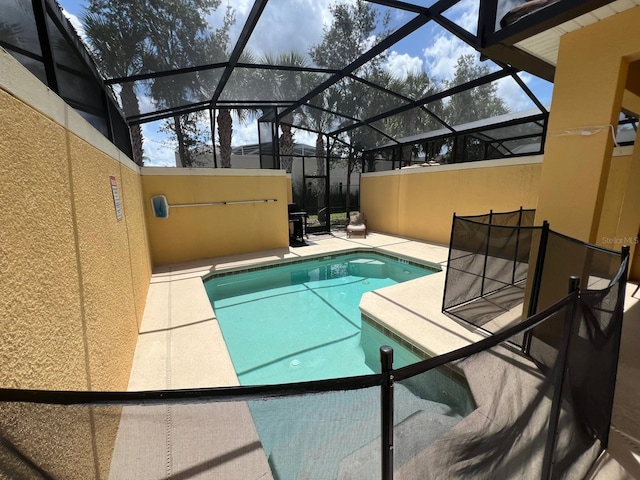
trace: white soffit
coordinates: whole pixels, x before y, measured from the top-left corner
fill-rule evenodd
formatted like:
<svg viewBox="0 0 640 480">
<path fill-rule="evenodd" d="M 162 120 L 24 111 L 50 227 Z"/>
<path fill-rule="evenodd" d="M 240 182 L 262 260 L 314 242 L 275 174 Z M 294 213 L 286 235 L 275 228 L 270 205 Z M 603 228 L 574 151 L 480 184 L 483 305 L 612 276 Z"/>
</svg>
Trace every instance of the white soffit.
<svg viewBox="0 0 640 480">
<path fill-rule="evenodd" d="M 636 6 L 640 5 L 640 0 L 615 0 L 615 1 L 569 21 L 516 43 L 516 47 L 529 53 L 555 66 L 557 64 L 557 60 L 560 37 L 564 34 L 594 23 Z"/>
</svg>

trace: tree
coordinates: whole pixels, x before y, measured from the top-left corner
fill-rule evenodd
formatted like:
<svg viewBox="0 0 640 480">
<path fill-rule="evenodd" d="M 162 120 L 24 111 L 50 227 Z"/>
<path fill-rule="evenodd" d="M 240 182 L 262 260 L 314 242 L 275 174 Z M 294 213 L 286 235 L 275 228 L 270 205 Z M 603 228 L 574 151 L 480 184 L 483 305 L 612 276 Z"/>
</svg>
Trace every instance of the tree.
<svg viewBox="0 0 640 480">
<path fill-rule="evenodd" d="M 497 85 L 489 83 L 459 93 L 451 97 L 445 109 L 444 116 L 447 122 L 453 126 L 488 118 L 503 114 L 509 111 L 503 100 L 497 95 Z M 458 58 L 453 79 L 445 84 L 446 88 L 450 88 L 489 74 L 491 70 L 485 65 L 481 65 L 476 62 L 474 54 L 466 54 Z"/>
<path fill-rule="evenodd" d="M 211 30 L 206 20 L 206 16 L 221 5 L 221 0 L 198 0 L 164 1 L 130 0 L 126 2 L 114 2 L 110 0 L 88 0 L 83 20 L 94 54 L 110 77 L 125 77 L 143 72 L 164 71 L 184 67 L 204 64 L 222 60 L 229 41 L 228 31 L 234 20 L 232 9 L 228 7 L 222 26 L 216 30 Z M 136 92 L 134 82 L 123 82 L 120 94 L 122 103 L 128 115 L 140 114 L 137 93 L 150 93 L 159 109 L 183 106 L 206 98 L 207 89 L 202 85 L 211 79 L 211 71 L 202 71 L 188 74 L 157 78 L 145 84 L 146 92 Z M 176 135 L 180 156 L 187 157 L 187 145 L 193 144 L 193 139 L 187 137 L 192 129 L 182 128 L 189 120 L 174 116 L 172 127 L 163 127 Z M 133 137 L 134 150 L 142 160 L 141 133 L 132 127 L 132 136 L 140 138 L 140 148 Z"/>
<path fill-rule="evenodd" d="M 179 159 L 180 160 L 177 166 L 186 167 L 193 167 L 198 166 L 197 157 L 205 153 L 208 138 L 207 131 L 204 125 L 209 120 L 206 118 L 206 111 L 198 111 L 178 116 L 163 122 L 160 131 L 170 134 L 169 137 L 181 138 L 178 151 Z M 174 145 L 174 142 L 165 142 L 169 145 Z M 176 129 L 176 121 L 178 122 L 179 129 Z"/>
<path fill-rule="evenodd" d="M 383 37 L 388 36 L 389 14 L 382 15 L 365 0 L 357 0 L 350 4 L 334 4 L 330 8 L 333 19 L 330 25 L 324 27 L 322 41 L 309 49 L 309 55 L 317 66 L 328 68 L 340 68 L 353 62 Z M 309 103 L 328 109 L 333 108 L 353 118 L 367 118 L 373 108 L 380 108 L 382 102 L 388 101 L 378 92 L 373 92 L 365 84 L 347 77 Z M 321 133 L 339 126 L 335 124 L 340 117 L 328 115 L 320 110 L 310 109 L 309 123 L 313 125 L 313 130 L 319 132 L 316 143 L 317 175 L 324 175 L 324 141 Z M 369 61 L 356 72 L 358 76 L 374 82 L 389 78 L 382 66 L 386 58 L 384 53 Z M 353 146 L 364 145 L 368 137 L 377 135 L 373 130 L 365 127 L 349 131 L 349 143 Z M 319 203 L 324 197 L 324 185 L 318 185 Z M 350 176 L 346 181 L 350 184 Z"/>
<path fill-rule="evenodd" d="M 295 70 L 283 69 L 274 71 L 270 70 L 263 71 L 267 76 L 263 90 L 272 100 L 285 100 L 298 98 L 308 91 L 313 83 L 310 79 L 312 74 Z M 279 138 L 280 158 L 281 169 L 284 169 L 288 174 L 292 171 L 294 143 L 294 133 L 291 126 L 295 116 L 291 113 L 281 119 L 280 124 L 280 129 L 282 133 Z M 300 52 L 293 50 L 276 56 L 267 53 L 262 60 L 262 64 L 302 68 L 307 67 L 307 58 Z"/>
<path fill-rule="evenodd" d="M 145 34 L 140 18 L 140 5 L 134 1 L 120 4 L 115 9 L 110 2 L 103 0 L 90 0 L 81 18 L 89 43 L 89 49 L 96 60 L 96 64 L 101 68 L 107 77 L 124 77 L 136 74 L 141 72 L 144 53 L 144 42 Z M 134 82 L 126 82 L 121 84 L 119 95 L 122 107 L 127 115 L 136 115 L 141 113 Z M 140 125 L 134 125 L 130 127 L 134 163 L 143 166 L 143 139 Z"/>
<path fill-rule="evenodd" d="M 221 28 L 211 31 L 205 17 L 220 6 L 220 0 L 183 0 L 179 2 L 149 2 L 147 16 L 152 20 L 148 22 L 147 53 L 144 64 L 149 70 L 163 71 L 224 60 L 229 41 L 228 31 L 235 21 L 233 11 L 228 6 Z M 172 108 L 210 99 L 213 91 L 211 71 L 205 70 L 188 74 L 173 75 L 168 79 L 158 78 L 153 81 L 150 89 L 159 109 Z M 180 157 L 184 166 L 191 163 L 192 151 L 202 145 L 196 133 L 199 130 L 189 123 L 197 121 L 198 115 L 190 115 L 183 120 L 179 114 L 171 118 L 173 125 L 164 129 L 175 132 Z"/>
<path fill-rule="evenodd" d="M 329 8 L 333 18 L 332 24 L 324 27 L 322 42 L 310 48 L 309 55 L 316 65 L 327 68 L 340 68 L 351 63 L 357 59 L 381 39 L 388 36 L 390 17 L 388 12 L 383 16 L 367 2 L 363 0 L 357 0 L 351 4 L 335 4 Z M 387 96 L 349 77 L 344 78 L 332 88 L 340 92 L 339 111 L 353 118 L 366 118 L 373 108 L 379 109 L 390 100 Z M 371 60 L 357 70 L 355 74 L 364 79 L 386 86 L 391 78 L 383 67 L 387 53 L 382 53 Z"/>
<path fill-rule="evenodd" d="M 454 126 L 478 120 L 491 118 L 509 112 L 508 108 L 497 92 L 497 85 L 489 83 L 452 95 L 444 110 L 444 116 L 449 125 Z M 457 162 L 463 159 L 475 158 L 479 159 L 484 158 L 484 144 L 478 138 L 462 136 L 456 138 L 455 142 L 448 140 L 449 151 L 448 162 Z M 444 86 L 449 87 L 460 85 L 490 73 L 489 68 L 485 65 L 481 65 L 476 62 L 473 54 L 467 54 L 458 58 L 454 78 Z"/>
<path fill-rule="evenodd" d="M 243 108 L 218 108 L 217 120 L 218 138 L 220 153 L 220 167 L 225 168 L 231 168 L 232 139 L 233 133 L 233 116 L 237 119 L 239 123 L 245 124 L 258 110 Z M 255 69 L 235 68 L 231 79 L 225 88 L 225 95 L 227 99 L 236 99 L 240 100 L 248 98 L 249 92 L 259 91 L 256 84 L 257 80 L 257 75 Z M 239 62 L 247 64 L 255 64 L 255 57 L 252 52 L 245 50 L 240 57 Z"/>
<path fill-rule="evenodd" d="M 329 7 L 333 18 L 332 24 L 323 28 L 323 37 L 321 43 L 312 47 L 309 52 L 312 59 L 317 65 L 332 68 L 350 64 L 370 47 L 371 39 L 375 37 L 380 13 L 364 0 L 357 0 L 353 4 L 335 4 Z M 386 36 L 388 32 L 387 28 L 390 18 L 388 14 L 383 17 L 381 24 L 384 30 L 379 36 Z M 380 63 L 380 59 L 373 63 Z"/>
<path fill-rule="evenodd" d="M 441 128 L 442 124 L 438 121 L 422 107 L 415 107 L 387 119 L 385 123 L 388 133 L 394 137 L 405 137 Z M 431 80 L 426 72 L 420 71 L 408 72 L 404 79 L 394 79 L 390 84 L 389 88 L 393 91 L 413 100 L 419 100 L 429 96 L 437 91 L 437 86 Z M 438 100 L 428 105 L 429 111 L 441 118 L 443 114 L 443 107 L 442 102 Z"/>
<path fill-rule="evenodd" d="M 220 168 L 231 168 L 231 150 L 233 129 L 232 110 L 230 109 L 218 109 L 217 123 L 220 158 Z"/>
</svg>

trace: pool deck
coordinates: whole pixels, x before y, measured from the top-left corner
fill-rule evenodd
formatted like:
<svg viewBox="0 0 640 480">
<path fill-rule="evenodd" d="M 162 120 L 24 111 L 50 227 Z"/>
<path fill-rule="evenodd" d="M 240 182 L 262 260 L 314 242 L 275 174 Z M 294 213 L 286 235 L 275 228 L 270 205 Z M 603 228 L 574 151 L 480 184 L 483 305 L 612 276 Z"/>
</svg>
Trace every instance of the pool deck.
<svg viewBox="0 0 640 480">
<path fill-rule="evenodd" d="M 239 385 L 212 308 L 202 283 L 202 278 L 210 273 L 268 262 L 278 263 L 283 260 L 310 257 L 358 248 L 376 248 L 389 253 L 410 257 L 443 267 L 442 272 L 365 294 L 360 305 L 361 311 L 401 337 L 409 338 L 420 348 L 435 355 L 450 351 L 482 338 L 484 334 L 442 313 L 441 309 L 448 247 L 372 232 L 365 238 L 347 238 L 342 231 L 332 235 L 310 236 L 307 246 L 210 259 L 154 269 L 130 377 L 129 390 L 179 389 Z M 635 344 L 640 336 L 640 293 L 635 291 L 636 285 L 629 284 L 627 291 L 626 314 L 625 319 L 609 451 L 603 457 L 596 472 L 588 478 L 603 480 L 640 478 L 640 448 L 637 440 L 640 435 L 640 353 Z M 254 471 L 242 471 L 243 478 L 271 478 L 266 460 L 261 452 L 251 451 L 249 461 Z M 257 436 L 251 427 L 241 435 L 235 434 L 239 447 L 255 442 Z M 217 478 L 232 479 L 233 464 L 214 467 Z"/>
</svg>

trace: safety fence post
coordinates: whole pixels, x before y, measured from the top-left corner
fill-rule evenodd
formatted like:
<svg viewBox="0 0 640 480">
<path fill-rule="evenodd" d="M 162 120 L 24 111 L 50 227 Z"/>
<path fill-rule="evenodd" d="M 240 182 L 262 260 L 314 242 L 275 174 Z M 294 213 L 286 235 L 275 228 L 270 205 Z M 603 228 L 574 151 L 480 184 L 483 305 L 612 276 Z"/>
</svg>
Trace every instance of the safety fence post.
<svg viewBox="0 0 640 480">
<path fill-rule="evenodd" d="M 511 285 L 515 285 L 515 280 L 517 265 L 518 255 L 520 236 L 520 231 L 522 227 L 521 222 L 522 224 L 522 219 L 523 207 L 521 206 L 519 210 L 519 216 L 517 225 L 515 250 L 513 262 L 512 279 Z"/>
<path fill-rule="evenodd" d="M 393 348 L 385 345 L 380 347 L 380 358 L 383 378 L 381 388 L 381 401 L 382 459 L 381 463 L 382 471 L 382 480 L 393 480 L 393 439 L 394 417 L 394 390 L 393 392 L 394 377 L 392 372 L 393 358 Z"/>
<path fill-rule="evenodd" d="M 490 210 L 489 216 L 489 220 L 488 224 L 487 233 L 484 262 L 482 275 L 480 296 L 482 297 L 484 294 L 484 289 L 486 274 L 487 265 L 489 252 L 489 248 L 491 239 L 491 227 L 493 214 L 493 210 Z"/>
<path fill-rule="evenodd" d="M 542 227 L 535 269 L 531 287 L 527 316 L 528 319 L 537 312 L 537 307 L 541 282 L 550 228 L 548 222 L 544 219 Z M 522 349 L 523 353 L 529 354 L 532 333 L 531 329 L 524 334 Z"/>
</svg>

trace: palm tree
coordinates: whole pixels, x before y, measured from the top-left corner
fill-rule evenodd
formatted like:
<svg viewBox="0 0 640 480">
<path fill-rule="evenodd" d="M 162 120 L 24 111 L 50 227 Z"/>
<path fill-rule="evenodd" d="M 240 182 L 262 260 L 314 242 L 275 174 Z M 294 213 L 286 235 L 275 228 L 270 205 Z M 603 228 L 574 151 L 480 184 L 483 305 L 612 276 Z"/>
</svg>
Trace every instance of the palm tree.
<svg viewBox="0 0 640 480">
<path fill-rule="evenodd" d="M 144 54 L 144 41 L 145 35 L 139 17 L 140 7 L 133 1 L 118 6 L 118 9 L 104 8 L 94 2 L 90 2 L 81 18 L 89 43 L 89 49 L 96 60 L 96 64 L 104 71 L 106 77 L 127 77 L 141 72 Z M 138 99 L 133 82 L 126 82 L 121 84 L 121 89 L 119 93 L 122 108 L 129 117 L 140 113 L 140 109 Z M 140 125 L 130 126 L 134 163 L 143 166 L 143 139 Z"/>
<path fill-rule="evenodd" d="M 217 8 L 220 4 L 219 0 L 193 0 L 179 2 L 179 8 L 169 3 L 149 3 L 149 16 L 154 19 L 148 23 L 148 41 L 151 46 L 149 54 L 145 59 L 150 70 L 169 70 L 188 66 L 201 65 L 214 61 L 221 61 L 225 58 L 229 40 L 228 32 L 235 20 L 232 8 L 227 7 L 223 25 L 215 30 L 211 30 L 204 16 L 211 9 Z M 211 98 L 211 85 L 206 81 L 210 76 L 210 72 L 206 70 L 187 74 L 169 76 L 170 81 L 162 78 L 155 79 L 151 87 L 151 92 L 156 100 L 159 108 L 169 108 L 207 100 Z M 169 128 L 176 136 L 180 158 L 185 166 L 191 166 L 193 149 L 200 144 L 196 131 L 197 120 L 203 112 L 196 112 L 185 115 L 177 115 L 168 120 L 173 123 Z"/>
<path fill-rule="evenodd" d="M 277 100 L 284 100 L 298 98 L 309 90 L 311 81 L 310 74 L 305 72 L 283 69 L 277 71 L 275 78 L 270 79 L 270 98 Z M 289 114 L 281 119 L 280 126 L 282 133 L 279 140 L 280 154 L 280 166 L 288 173 L 292 172 L 294 141 L 293 136 L 292 125 L 294 118 L 294 114 Z M 271 65 L 304 68 L 307 67 L 307 59 L 305 55 L 297 51 L 294 50 L 274 56 L 270 54 L 266 54 L 262 61 L 264 64 Z"/>
<path fill-rule="evenodd" d="M 220 168 L 231 168 L 232 137 L 233 135 L 233 117 L 235 116 L 239 123 L 244 124 L 258 111 L 253 109 L 239 108 L 218 108 L 217 123 L 218 136 L 220 155 Z M 233 82 L 228 83 L 224 92 L 226 97 L 233 98 L 244 98 L 247 91 L 257 91 L 255 83 L 256 81 L 256 75 L 255 70 L 251 69 L 248 70 L 236 68 L 233 73 Z M 255 63 L 255 57 L 252 52 L 245 50 L 240 57 L 240 63 L 252 64 Z"/>
<path fill-rule="evenodd" d="M 231 168 L 232 139 L 233 133 L 233 117 L 234 115 L 240 124 L 245 124 L 255 112 L 254 110 L 237 108 L 233 109 L 229 108 L 218 109 L 217 122 L 218 136 L 220 155 L 220 168 Z"/>
<path fill-rule="evenodd" d="M 112 2 L 108 0 L 89 0 L 83 22 L 98 62 L 107 72 L 109 77 L 127 77 L 137 73 L 169 70 L 182 67 L 203 65 L 212 61 L 221 61 L 228 44 L 228 30 L 235 20 L 231 7 L 227 7 L 227 11 L 222 27 L 212 31 L 206 19 L 206 15 L 220 6 L 222 0 L 182 0 L 178 2 L 149 2 L 145 0 L 130 0 L 126 2 Z M 199 72 L 191 75 L 177 75 L 167 78 L 156 78 L 146 85 L 159 108 L 169 108 L 186 105 L 205 98 L 199 80 L 205 73 Z M 175 116 L 169 129 L 176 135 L 179 150 L 183 160 L 188 158 L 188 146 L 193 140 L 183 126 L 194 119 Z M 134 82 L 123 82 L 120 94 L 122 105 L 128 115 L 140 114 Z M 135 161 L 142 164 L 142 137 L 139 127 L 132 127 Z"/>
<path fill-rule="evenodd" d="M 444 116 L 444 107 L 440 99 L 428 105 L 429 112 L 423 107 L 416 107 L 393 116 L 385 120 L 385 126 L 388 134 L 397 138 L 405 137 L 442 128 L 444 124 L 440 119 Z M 437 87 L 423 71 L 408 72 L 405 79 L 396 78 L 389 84 L 389 89 L 412 100 L 421 100 L 436 92 Z M 439 152 L 445 141 L 439 140 L 431 143 L 429 151 L 425 151 L 425 159 L 435 157 Z M 402 149 L 402 159 L 410 161 L 413 152 L 415 153 L 412 145 Z"/>
</svg>

